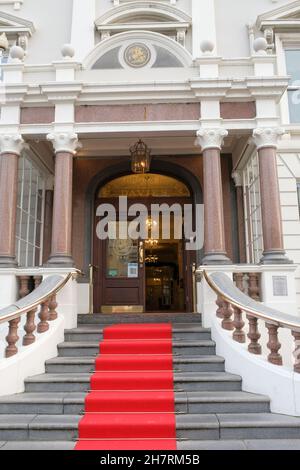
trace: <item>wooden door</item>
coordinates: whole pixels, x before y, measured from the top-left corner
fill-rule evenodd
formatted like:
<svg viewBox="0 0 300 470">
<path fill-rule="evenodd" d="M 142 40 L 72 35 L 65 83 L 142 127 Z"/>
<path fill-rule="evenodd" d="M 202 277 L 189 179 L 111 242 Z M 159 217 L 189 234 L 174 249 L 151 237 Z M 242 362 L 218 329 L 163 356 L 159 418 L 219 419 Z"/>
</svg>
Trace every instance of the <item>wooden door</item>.
<svg viewBox="0 0 300 470">
<path fill-rule="evenodd" d="M 195 295 L 194 290 L 195 288 L 193 280 L 193 267 L 196 262 L 196 255 L 195 251 L 190 251 L 184 250 L 185 280 L 185 297 L 186 311 L 192 313 L 193 313 L 195 307 L 194 304 L 194 297 Z"/>
<path fill-rule="evenodd" d="M 94 312 L 110 313 L 133 312 L 139 313 L 145 311 L 145 275 L 144 242 L 141 240 L 123 239 L 119 237 L 119 229 L 122 224 L 128 224 L 129 221 L 120 221 L 118 219 L 116 223 L 112 222 L 112 237 L 105 240 L 99 240 L 97 236 L 94 237 L 94 256 L 93 256 L 95 267 L 94 286 Z M 97 216 L 95 226 L 101 219 Z"/>
</svg>

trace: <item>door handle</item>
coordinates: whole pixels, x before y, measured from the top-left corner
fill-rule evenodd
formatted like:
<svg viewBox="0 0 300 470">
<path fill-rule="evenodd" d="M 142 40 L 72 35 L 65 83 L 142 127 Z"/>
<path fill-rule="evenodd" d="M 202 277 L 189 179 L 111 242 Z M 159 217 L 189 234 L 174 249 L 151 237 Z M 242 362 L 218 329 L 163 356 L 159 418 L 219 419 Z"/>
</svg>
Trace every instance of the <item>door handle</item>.
<svg viewBox="0 0 300 470">
<path fill-rule="evenodd" d="M 144 262 L 144 246 L 142 240 L 139 244 L 139 260 L 140 264 L 143 264 Z"/>
</svg>

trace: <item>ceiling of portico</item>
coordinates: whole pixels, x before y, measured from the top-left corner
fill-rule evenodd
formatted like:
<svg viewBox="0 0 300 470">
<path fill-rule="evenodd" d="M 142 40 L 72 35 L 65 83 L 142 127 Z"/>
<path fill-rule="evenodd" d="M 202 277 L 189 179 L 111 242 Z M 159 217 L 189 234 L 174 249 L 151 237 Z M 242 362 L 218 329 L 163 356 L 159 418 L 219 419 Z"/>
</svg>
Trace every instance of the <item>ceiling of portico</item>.
<svg viewBox="0 0 300 470">
<path fill-rule="evenodd" d="M 129 148 L 140 138 L 146 143 L 151 150 L 152 156 L 166 156 L 170 155 L 175 156 L 181 156 L 200 155 L 199 147 L 195 146 L 195 132 L 183 132 L 181 133 L 160 133 L 149 135 L 143 135 L 139 133 L 132 133 L 126 136 L 119 134 L 108 135 L 96 136 L 91 136 L 83 135 L 79 136 L 82 146 L 77 155 L 78 158 L 102 158 L 107 157 L 114 158 L 130 156 Z M 248 135 L 240 136 L 239 137 L 234 134 L 229 134 L 229 136 L 224 140 L 223 153 L 234 153 L 235 149 L 241 145 L 241 140 L 246 143 L 249 137 Z M 30 145 L 36 153 L 49 156 L 53 153 L 51 144 L 44 139 L 27 139 Z"/>
</svg>

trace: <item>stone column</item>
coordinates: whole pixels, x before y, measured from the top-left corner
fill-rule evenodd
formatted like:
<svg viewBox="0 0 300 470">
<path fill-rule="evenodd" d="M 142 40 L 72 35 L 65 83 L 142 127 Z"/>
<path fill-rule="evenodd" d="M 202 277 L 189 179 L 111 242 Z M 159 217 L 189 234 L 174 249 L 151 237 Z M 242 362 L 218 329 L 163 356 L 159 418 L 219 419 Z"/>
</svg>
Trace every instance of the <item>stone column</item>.
<svg viewBox="0 0 300 470">
<path fill-rule="evenodd" d="M 15 253 L 16 221 L 18 188 L 18 160 L 24 145 L 24 141 L 21 135 L 17 134 L 0 134 L 0 222 L 1 226 L 0 233 L 0 267 L 13 267 L 17 265 Z"/>
<path fill-rule="evenodd" d="M 62 266 L 70 267 L 74 265 L 72 257 L 72 202 L 73 180 L 73 158 L 80 145 L 76 134 L 69 132 L 60 132 L 47 135 L 47 139 L 52 142 L 56 154 L 55 161 L 55 177 L 54 190 L 53 211 L 52 232 L 51 255 L 47 265 Z"/>
<path fill-rule="evenodd" d="M 235 184 L 236 190 L 237 207 L 238 229 L 239 254 L 239 263 L 246 263 L 246 248 L 245 225 L 245 216 L 244 205 L 243 184 L 243 180 L 241 172 L 235 171 L 232 175 Z"/>
<path fill-rule="evenodd" d="M 264 247 L 264 252 L 261 261 L 262 264 L 284 264 L 292 262 L 286 256 L 283 240 L 282 223 L 279 185 L 277 169 L 277 144 L 278 138 L 285 133 L 281 128 L 256 128 L 253 133 L 253 138 L 258 150 L 260 181 L 262 224 Z"/>
<path fill-rule="evenodd" d="M 215 264 L 232 264 L 226 253 L 223 205 L 223 196 L 221 172 L 221 168 L 220 153 L 224 138 L 228 135 L 227 130 L 220 128 L 215 129 L 202 129 L 197 132 L 197 139 L 196 143 L 202 148 L 203 154 L 204 196 L 204 247 L 205 255 L 202 263 L 206 265 Z"/>
</svg>

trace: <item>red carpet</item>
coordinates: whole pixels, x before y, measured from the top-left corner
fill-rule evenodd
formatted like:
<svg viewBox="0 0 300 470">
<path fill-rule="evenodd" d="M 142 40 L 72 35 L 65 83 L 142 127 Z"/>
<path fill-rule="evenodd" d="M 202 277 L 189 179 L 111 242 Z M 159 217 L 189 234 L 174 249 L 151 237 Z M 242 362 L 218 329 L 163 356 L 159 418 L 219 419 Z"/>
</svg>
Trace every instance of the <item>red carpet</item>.
<svg viewBox="0 0 300 470">
<path fill-rule="evenodd" d="M 114 326 L 103 329 L 103 341 L 99 345 L 100 355 L 96 358 L 95 371 L 91 378 L 91 391 L 85 399 L 85 415 L 79 423 L 79 440 L 74 449 L 79 450 L 176 450 L 176 435 L 175 402 L 173 377 L 172 328 L 170 324 L 135 324 Z"/>
</svg>

